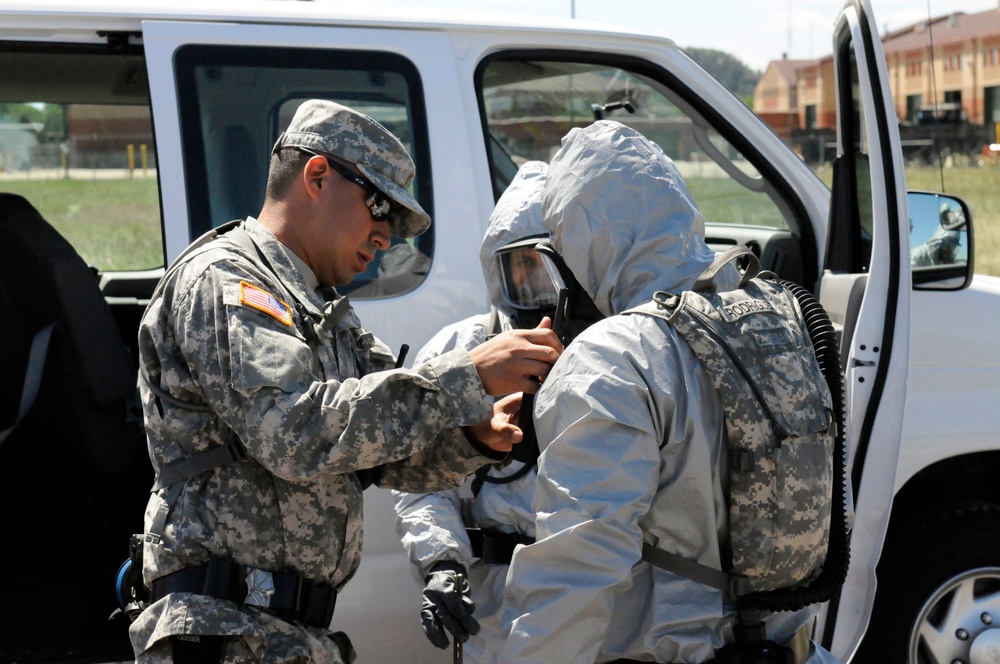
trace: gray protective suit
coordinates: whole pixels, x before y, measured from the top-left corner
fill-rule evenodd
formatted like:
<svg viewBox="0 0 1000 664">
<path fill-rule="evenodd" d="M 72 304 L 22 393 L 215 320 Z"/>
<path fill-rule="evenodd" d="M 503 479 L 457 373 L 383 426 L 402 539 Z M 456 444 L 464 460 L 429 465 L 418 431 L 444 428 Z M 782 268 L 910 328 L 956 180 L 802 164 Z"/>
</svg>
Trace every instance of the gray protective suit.
<svg viewBox="0 0 1000 664">
<path fill-rule="evenodd" d="M 466 527 L 494 528 L 507 532 L 517 532 L 528 537 L 534 537 L 534 514 L 531 505 L 536 473 L 532 470 L 522 477 L 507 484 L 484 483 L 475 499 L 468 485 L 460 489 L 428 494 L 394 492 L 397 531 L 413 565 L 413 572 L 421 586 L 431 566 L 438 561 L 454 561 L 463 564 L 469 571 L 472 598 L 476 606 L 474 615 L 482 630 L 465 644 L 464 657 L 467 662 L 486 662 L 502 640 L 497 617 L 508 565 L 482 563 L 474 558 Z M 494 255 L 497 250 L 514 241 L 547 232 L 541 220 L 541 200 L 547 166 L 543 161 L 524 164 L 498 203 L 492 216 L 480 252 L 483 271 L 492 303 L 498 309 L 502 330 L 511 329 L 514 312 L 505 302 L 501 292 L 501 277 Z M 482 343 L 490 332 L 490 314 L 472 317 L 444 328 L 421 349 L 414 362 L 420 363 L 458 348 L 470 349 Z M 507 477 L 522 469 L 521 461 L 512 461 L 502 469 L 491 468 L 490 477 Z"/>
<path fill-rule="evenodd" d="M 715 255 L 705 244 L 703 218 L 674 164 L 653 143 L 618 122 L 602 121 L 569 132 L 550 165 L 544 200 L 544 218 L 554 245 L 601 311 L 611 317 L 591 326 L 569 345 L 536 396 L 535 425 L 541 450 L 534 503 L 537 543 L 515 551 L 500 617 L 507 638 L 494 662 L 606 662 L 621 658 L 661 662 L 706 662 L 720 646 L 732 641 L 733 605 L 718 591 L 656 568 L 640 559 L 643 541 L 719 569 L 728 531 L 723 472 L 723 406 L 692 350 L 665 321 L 646 316 L 615 314 L 648 301 L 656 290 L 679 292 L 690 288 Z M 770 638 L 782 643 L 810 618 L 809 610 L 775 615 L 768 621 Z M 721 286 L 736 287 L 736 271 L 718 277 Z M 811 657 L 810 662 L 836 661 L 823 650 Z"/>
</svg>

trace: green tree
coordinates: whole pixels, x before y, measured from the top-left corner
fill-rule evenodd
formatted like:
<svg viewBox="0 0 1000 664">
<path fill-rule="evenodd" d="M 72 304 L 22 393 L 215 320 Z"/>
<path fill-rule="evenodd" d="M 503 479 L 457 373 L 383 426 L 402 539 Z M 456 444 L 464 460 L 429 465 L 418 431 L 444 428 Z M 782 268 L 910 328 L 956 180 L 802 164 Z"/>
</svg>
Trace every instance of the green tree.
<svg viewBox="0 0 1000 664">
<path fill-rule="evenodd" d="M 728 53 L 714 49 L 691 47 L 684 49 L 687 54 L 716 78 L 728 89 L 743 100 L 746 104 L 752 108 L 752 100 L 755 87 L 763 73 L 752 69 L 736 57 Z"/>
<path fill-rule="evenodd" d="M 58 104 L 0 103 L 0 122 L 13 123 L 40 123 L 44 126 L 39 135 L 40 141 L 62 140 L 65 136 L 65 119 L 63 106 Z"/>
</svg>

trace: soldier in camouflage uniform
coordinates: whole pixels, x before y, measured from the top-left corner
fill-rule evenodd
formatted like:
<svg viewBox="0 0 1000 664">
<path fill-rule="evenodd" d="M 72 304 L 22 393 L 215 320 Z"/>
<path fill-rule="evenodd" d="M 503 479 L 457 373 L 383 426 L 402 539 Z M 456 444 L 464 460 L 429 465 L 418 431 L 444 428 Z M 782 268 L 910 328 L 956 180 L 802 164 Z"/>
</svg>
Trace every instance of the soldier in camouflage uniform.
<svg viewBox="0 0 1000 664">
<path fill-rule="evenodd" d="M 715 389 L 693 351 L 664 320 L 644 315 L 616 315 L 651 300 L 655 291 L 687 291 L 715 257 L 705 243 L 703 218 L 674 164 L 653 144 L 633 130 L 613 121 L 599 121 L 584 129 L 572 129 L 549 165 L 542 212 L 554 247 L 606 318 L 590 326 L 570 343 L 536 396 L 534 420 L 541 453 L 534 499 L 536 543 L 514 551 L 500 614 L 506 640 L 493 661 L 519 663 L 647 661 L 685 663 L 708 662 L 720 647 L 733 641 L 734 606 L 722 592 L 650 565 L 641 558 L 644 542 L 720 570 L 728 533 L 725 473 L 724 410 Z M 778 643 L 789 641 L 812 616 L 807 610 L 771 615 L 767 634 Z M 721 291 L 737 287 L 739 276 L 731 266 L 716 278 Z M 830 661 L 829 654 L 814 646 L 810 662 Z"/>
<path fill-rule="evenodd" d="M 329 101 L 304 102 L 273 149 L 265 204 L 259 216 L 209 240 L 198 241 L 170 268 L 154 294 L 140 326 L 141 392 L 151 457 L 158 479 L 146 510 L 143 578 L 151 590 L 150 603 L 129 629 L 137 661 L 293 661 L 350 662 L 354 655 L 346 636 L 328 631 L 336 593 L 358 568 L 362 539 L 362 490 L 369 481 L 414 492 L 459 485 L 473 469 L 505 456 L 521 435 L 515 424 L 517 397 L 493 403 L 489 396 L 529 390 L 557 357 L 561 346 L 549 329 L 511 332 L 471 351 L 457 350 L 411 369 L 395 369 L 391 351 L 362 328 L 351 307 L 332 287 L 350 282 L 395 235 L 408 238 L 425 230 L 431 221 L 407 190 L 414 168 L 401 143 L 373 119 Z"/>
</svg>

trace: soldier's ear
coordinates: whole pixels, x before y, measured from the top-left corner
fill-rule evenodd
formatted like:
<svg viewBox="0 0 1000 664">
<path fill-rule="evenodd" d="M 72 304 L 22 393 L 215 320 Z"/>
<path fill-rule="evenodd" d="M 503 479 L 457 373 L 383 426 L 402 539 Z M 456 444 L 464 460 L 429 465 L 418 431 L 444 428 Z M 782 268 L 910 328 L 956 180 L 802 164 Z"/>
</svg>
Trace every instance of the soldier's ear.
<svg viewBox="0 0 1000 664">
<path fill-rule="evenodd" d="M 308 195 L 312 198 L 317 197 L 323 185 L 324 180 L 329 176 L 330 170 L 325 158 L 318 156 L 314 156 L 305 163 L 302 173 L 303 180 Z"/>
</svg>

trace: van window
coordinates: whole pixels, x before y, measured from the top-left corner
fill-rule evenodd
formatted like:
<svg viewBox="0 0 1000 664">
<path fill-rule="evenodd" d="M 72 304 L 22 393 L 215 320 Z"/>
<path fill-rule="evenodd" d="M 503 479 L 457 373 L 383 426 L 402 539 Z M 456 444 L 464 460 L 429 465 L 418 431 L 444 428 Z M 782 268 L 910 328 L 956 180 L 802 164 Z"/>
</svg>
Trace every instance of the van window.
<svg viewBox="0 0 1000 664">
<path fill-rule="evenodd" d="M 598 119 L 611 119 L 630 126 L 658 144 L 676 164 L 708 222 L 788 229 L 789 223 L 765 190 L 759 171 L 731 143 L 704 122 L 693 122 L 690 109 L 664 84 L 644 74 L 603 62 L 591 62 L 569 55 L 564 58 L 533 57 L 505 52 L 480 66 L 478 83 L 496 197 L 504 191 L 520 164 L 528 160 L 549 161 L 560 146 L 561 139 L 571 128 L 586 126 Z"/>
<path fill-rule="evenodd" d="M 0 55 L 0 190 L 24 196 L 74 247 L 86 262 L 99 272 L 146 270 L 163 267 L 164 258 L 155 149 L 144 60 L 139 47 L 61 46 L 4 43 Z"/>
<path fill-rule="evenodd" d="M 264 47 L 188 45 L 179 49 L 175 57 L 180 99 L 188 207 L 192 238 L 233 219 L 257 215 L 263 203 L 271 148 L 301 102 L 315 98 L 327 99 L 349 106 L 374 118 L 399 137 L 416 163 L 416 175 L 410 189 L 427 212 L 434 216 L 423 92 L 415 65 L 399 55 L 389 53 Z M 431 230 L 411 240 L 394 239 L 391 248 L 380 255 L 349 286 L 337 289 L 356 298 L 380 298 L 402 294 L 415 288 L 426 277 L 433 252 L 433 235 Z"/>
</svg>

